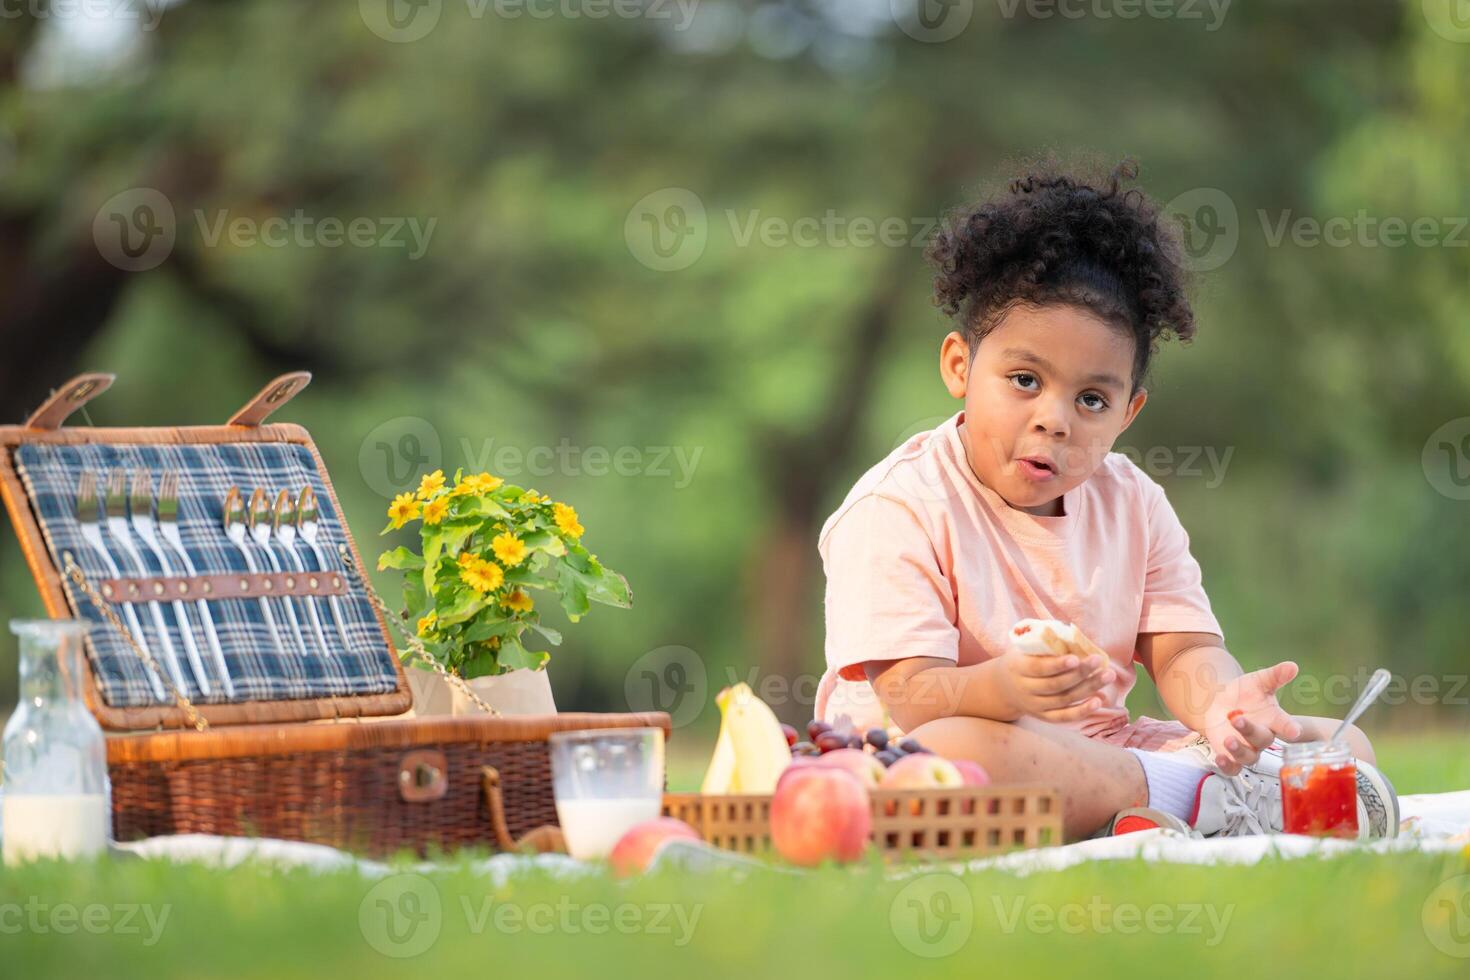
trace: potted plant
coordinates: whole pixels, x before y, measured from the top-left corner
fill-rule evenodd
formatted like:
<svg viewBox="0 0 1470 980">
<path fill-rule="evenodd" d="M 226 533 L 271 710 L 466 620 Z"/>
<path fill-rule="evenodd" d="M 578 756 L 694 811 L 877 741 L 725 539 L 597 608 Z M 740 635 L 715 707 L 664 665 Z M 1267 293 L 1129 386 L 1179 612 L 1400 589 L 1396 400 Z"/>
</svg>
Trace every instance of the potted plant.
<svg viewBox="0 0 1470 980">
<path fill-rule="evenodd" d="M 603 565 L 581 542 L 584 531 L 574 508 L 486 473 L 467 475 L 457 471 L 451 488 L 440 469 L 423 477 L 416 493 L 399 494 L 390 505 L 383 535 L 420 521 L 420 550 L 397 547 L 380 555 L 377 568 L 403 571 L 404 619 L 412 624 L 424 648 L 449 674 L 464 679 L 483 700 L 507 715 L 555 711 L 544 668 L 550 654 L 527 643 L 560 645 L 561 634 L 541 622 L 536 594 L 552 594 L 573 623 L 589 612 L 592 601 L 628 609 L 632 603 L 626 579 Z M 410 674 L 418 714 L 468 711 L 468 698 L 451 689 L 425 664 Z"/>
</svg>

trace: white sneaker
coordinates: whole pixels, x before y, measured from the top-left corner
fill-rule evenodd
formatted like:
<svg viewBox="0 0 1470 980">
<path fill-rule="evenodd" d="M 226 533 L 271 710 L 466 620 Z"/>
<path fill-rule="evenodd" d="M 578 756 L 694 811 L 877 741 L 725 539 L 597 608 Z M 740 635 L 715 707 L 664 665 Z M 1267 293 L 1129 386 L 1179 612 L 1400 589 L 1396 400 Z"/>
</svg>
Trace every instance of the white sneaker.
<svg viewBox="0 0 1470 980">
<path fill-rule="evenodd" d="M 1278 779 L 1243 769 L 1236 777 L 1226 777 L 1212 770 L 1203 774 L 1197 789 L 1193 812 L 1188 820 L 1148 807 L 1128 808 L 1116 814 L 1107 831 L 1109 836 L 1156 828 L 1172 829 L 1196 838 L 1237 837 L 1281 832 L 1283 826 L 1280 783 Z"/>
<path fill-rule="evenodd" d="M 1356 759 L 1357 811 L 1360 839 L 1395 838 L 1399 833 L 1400 812 L 1397 794 L 1388 778 L 1371 763 Z M 1285 743 L 1279 738 L 1260 753 L 1256 762 L 1242 768 L 1242 774 L 1248 772 L 1277 781 L 1284 762 Z M 1213 772 L 1218 772 L 1208 741 L 1203 735 L 1197 735 L 1190 743 L 1178 751 Z"/>
</svg>

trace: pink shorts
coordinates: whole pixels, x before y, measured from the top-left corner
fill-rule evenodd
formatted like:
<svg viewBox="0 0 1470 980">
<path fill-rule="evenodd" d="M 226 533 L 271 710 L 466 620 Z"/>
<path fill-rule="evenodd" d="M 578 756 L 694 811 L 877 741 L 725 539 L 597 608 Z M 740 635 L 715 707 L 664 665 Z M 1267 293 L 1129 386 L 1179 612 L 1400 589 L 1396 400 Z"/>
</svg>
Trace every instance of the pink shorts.
<svg viewBox="0 0 1470 980">
<path fill-rule="evenodd" d="M 1180 722 L 1169 720 L 1160 720 L 1140 715 L 1136 719 L 1112 730 L 1095 734 L 1094 738 L 1121 747 L 1152 751 L 1175 751 L 1184 747 L 1196 739 L 1199 735 Z"/>
</svg>

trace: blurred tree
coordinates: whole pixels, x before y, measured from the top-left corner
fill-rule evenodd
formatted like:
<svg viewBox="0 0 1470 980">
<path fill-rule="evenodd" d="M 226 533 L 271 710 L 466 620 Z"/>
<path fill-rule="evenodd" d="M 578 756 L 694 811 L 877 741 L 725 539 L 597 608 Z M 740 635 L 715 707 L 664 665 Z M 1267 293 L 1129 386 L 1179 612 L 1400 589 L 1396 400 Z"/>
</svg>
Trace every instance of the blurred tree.
<svg viewBox="0 0 1470 980">
<path fill-rule="evenodd" d="M 1351 200 L 1361 191 L 1316 160 L 1340 148 L 1374 108 L 1400 96 L 1404 69 L 1395 46 L 1407 16 L 1399 3 L 1232 6 L 1217 30 L 1187 18 L 1006 17 L 1004 5 L 974 5 L 968 27 L 945 43 L 921 43 L 857 5 L 703 2 L 685 27 L 653 18 L 497 16 L 495 5 L 445 3 L 426 37 L 394 44 L 370 30 L 361 6 L 191 0 L 167 7 L 132 64 L 81 83 L 27 83 L 24 64 L 48 25 L 26 16 L 0 36 L 0 141 L 15 148 L 0 190 L 1 417 L 18 418 L 74 368 L 124 363 L 146 390 L 141 403 L 223 415 L 270 370 L 308 367 L 323 386 L 303 408 L 341 484 L 367 431 L 396 415 L 428 416 L 440 430 L 524 445 L 674 446 L 707 450 L 690 490 L 641 477 L 596 483 L 563 471 L 547 480 L 588 503 L 590 537 L 632 581 L 640 604 L 615 638 L 594 641 L 578 698 L 604 705 L 627 663 L 652 646 L 685 642 L 713 663 L 752 664 L 786 677 L 821 669 L 817 530 L 855 478 L 919 422 L 954 410 L 935 383 L 934 351 L 946 326 L 930 308 L 920 246 L 933 218 L 1049 147 L 1070 158 L 1079 146 L 1105 167 L 1130 154 L 1144 162 L 1144 186 L 1163 201 L 1195 186 L 1220 187 L 1239 205 L 1241 248 L 1225 267 L 1202 278 L 1200 341 L 1166 357 L 1132 445 L 1243 447 L 1224 502 L 1177 480 L 1171 484 L 1221 602 L 1248 641 L 1269 638 L 1290 605 L 1262 583 L 1261 557 L 1236 550 L 1242 540 L 1269 550 L 1284 531 L 1261 515 L 1290 499 L 1304 467 L 1325 480 L 1345 464 L 1332 418 L 1314 402 L 1352 342 L 1311 332 L 1298 311 L 1320 316 L 1359 279 L 1357 268 L 1260 244 L 1254 210 L 1316 201 L 1324 181 Z M 106 259 L 93 224 L 118 193 L 156 190 L 172 209 L 175 243 L 155 268 L 129 273 Z M 681 187 L 698 199 L 703 252 L 685 268 L 655 271 L 626 226 L 639 201 Z M 417 221 L 428 247 L 324 247 L 316 234 L 272 248 L 230 236 L 230 221 Z M 1419 121 L 1418 138 L 1452 157 L 1457 146 L 1434 127 L 1458 123 L 1446 42 L 1416 78 L 1443 115 Z M 895 247 L 862 243 L 853 219 L 895 220 L 909 231 Z M 1406 403 L 1401 423 L 1362 440 L 1357 466 L 1423 422 Z M 343 487 L 356 526 L 379 523 L 377 489 Z M 1432 280 L 1403 278 L 1379 297 L 1434 296 Z M 821 227 L 810 244 L 793 240 L 802 218 Z M 1323 591 L 1311 608 L 1332 611 L 1342 600 Z M 1445 398 L 1464 396 L 1464 376 L 1445 382 Z"/>
</svg>

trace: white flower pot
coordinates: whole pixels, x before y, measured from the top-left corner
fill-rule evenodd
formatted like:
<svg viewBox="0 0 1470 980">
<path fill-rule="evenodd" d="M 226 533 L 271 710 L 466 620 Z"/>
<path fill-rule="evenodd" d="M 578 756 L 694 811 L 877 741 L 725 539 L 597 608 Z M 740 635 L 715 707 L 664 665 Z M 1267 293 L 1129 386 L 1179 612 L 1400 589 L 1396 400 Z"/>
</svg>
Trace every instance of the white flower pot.
<svg viewBox="0 0 1470 980">
<path fill-rule="evenodd" d="M 517 669 L 504 674 L 471 679 L 467 682 L 471 690 L 489 705 L 504 715 L 532 715 L 557 713 L 548 676 L 546 670 Z M 484 714 L 458 686 L 452 685 L 435 672 L 412 667 L 405 669 L 413 695 L 413 714 L 417 716 L 436 715 L 475 715 Z"/>
</svg>

